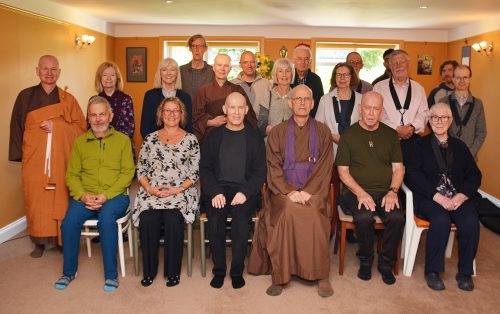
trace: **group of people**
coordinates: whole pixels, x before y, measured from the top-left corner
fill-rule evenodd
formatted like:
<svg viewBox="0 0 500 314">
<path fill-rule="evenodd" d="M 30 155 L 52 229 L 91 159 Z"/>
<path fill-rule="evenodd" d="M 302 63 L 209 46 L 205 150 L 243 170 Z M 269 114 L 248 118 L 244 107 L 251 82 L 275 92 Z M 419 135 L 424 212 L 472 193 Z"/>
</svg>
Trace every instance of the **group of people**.
<svg viewBox="0 0 500 314">
<path fill-rule="evenodd" d="M 389 50 L 384 53 L 385 74 L 372 84 L 358 78 L 363 64 L 360 53 L 352 52 L 333 68 L 330 93 L 324 94 L 321 80 L 310 68 L 312 53 L 308 45 L 300 44 L 295 48 L 292 61 L 283 57 L 274 62 L 271 82 L 257 74 L 255 56 L 249 51 L 242 53 L 240 60 L 242 71 L 234 81 L 227 81 L 232 59 L 226 54 L 217 55 L 212 66 L 203 59 L 207 46 L 204 36 L 196 34 L 187 41 L 193 60 L 181 68 L 173 58 L 166 58 L 159 62 L 152 90 L 145 92 L 140 127 L 143 143 L 136 163 L 133 145 L 135 122 L 132 98 L 123 92 L 123 80 L 119 68 L 112 62 L 104 62 L 97 69 L 95 80 L 97 95 L 89 99 L 86 119 L 73 96 L 55 85 L 61 71 L 56 57 L 47 55 L 41 57 L 36 70 L 41 84 L 22 91 L 16 100 L 12 114 L 9 160 L 22 161 L 24 197 L 30 235 L 35 247 L 30 256 L 41 257 L 46 246 L 62 245 L 64 256 L 63 276 L 54 284 L 57 289 L 64 289 L 76 278 L 81 227 L 87 219 L 97 218 L 104 263 L 104 290 L 112 291 L 119 287 L 117 269 L 117 219 L 123 216 L 129 204 L 128 190 L 135 173 L 140 186 L 133 207 L 133 222 L 139 229 L 143 260 L 143 286 L 150 286 L 157 276 L 159 239 L 164 236 L 164 277 L 169 288 L 180 283 L 185 223 L 194 223 L 200 207 L 208 217 L 208 235 L 214 263 L 210 285 L 215 288 L 223 287 L 226 272 L 226 221 L 231 216 L 232 261 L 229 274 L 235 290 L 246 285 L 243 276 L 251 218 L 259 208 L 260 225 L 255 231 L 247 271 L 253 274 L 271 274 L 271 284 L 266 292 L 272 296 L 280 295 L 293 275 L 317 281 L 319 296 L 331 296 L 329 244 L 332 214 L 338 204 L 328 204 L 329 188 L 335 166 L 342 183 L 338 203 L 344 212 L 353 216 L 358 245 L 359 279 L 370 280 L 374 256 L 374 215 L 378 215 L 386 227 L 377 268 L 385 284 L 395 284 L 392 269 L 404 228 L 403 210 L 399 192 L 404 179 L 415 195 L 416 214 L 430 222 L 426 251 L 425 278 L 429 287 L 436 290 L 445 289 L 439 273 L 444 271 L 444 252 L 451 222 L 456 224 L 459 237 L 459 267 L 456 279 L 461 290 L 473 290 L 472 265 L 479 239 L 479 224 L 475 209 L 481 174 L 475 163 L 478 151 L 486 135 L 484 112 L 481 101 L 469 92 L 471 69 L 448 60 L 441 67 L 443 83 L 426 98 L 423 87 L 408 76 L 410 56 L 403 50 Z M 419 137 L 429 123 L 432 133 Z M 260 194 L 264 183 L 268 186 L 265 195 Z"/>
</svg>

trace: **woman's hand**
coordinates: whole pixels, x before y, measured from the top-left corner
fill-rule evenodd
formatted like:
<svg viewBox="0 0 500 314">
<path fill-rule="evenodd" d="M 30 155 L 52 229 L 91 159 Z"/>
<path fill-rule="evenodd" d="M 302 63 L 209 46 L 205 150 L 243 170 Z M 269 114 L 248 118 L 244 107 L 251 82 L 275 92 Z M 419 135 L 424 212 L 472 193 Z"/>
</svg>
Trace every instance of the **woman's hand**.
<svg viewBox="0 0 500 314">
<path fill-rule="evenodd" d="M 455 210 L 463 204 L 468 198 L 465 194 L 461 193 L 459 193 L 455 195 L 451 200 L 453 203 L 453 210 Z"/>
<path fill-rule="evenodd" d="M 433 198 L 433 200 L 439 204 L 445 209 L 449 211 L 455 209 L 454 206 L 454 202 L 449 198 L 444 196 L 439 193 L 436 193 Z"/>
</svg>

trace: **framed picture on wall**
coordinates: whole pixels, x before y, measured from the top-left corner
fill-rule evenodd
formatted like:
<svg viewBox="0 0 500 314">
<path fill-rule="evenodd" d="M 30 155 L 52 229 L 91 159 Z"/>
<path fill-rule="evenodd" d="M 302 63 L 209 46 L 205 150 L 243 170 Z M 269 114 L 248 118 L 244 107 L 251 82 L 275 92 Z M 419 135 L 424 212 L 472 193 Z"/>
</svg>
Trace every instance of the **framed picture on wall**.
<svg viewBox="0 0 500 314">
<path fill-rule="evenodd" d="M 417 74 L 420 75 L 432 75 L 432 65 L 433 59 L 432 55 L 418 55 L 418 61 Z"/>
<path fill-rule="evenodd" d="M 147 82 L 147 47 L 126 47 L 126 62 L 127 82 Z"/>
<path fill-rule="evenodd" d="M 461 64 L 464 65 L 470 66 L 471 47 L 472 46 L 463 46 L 461 52 Z"/>
</svg>

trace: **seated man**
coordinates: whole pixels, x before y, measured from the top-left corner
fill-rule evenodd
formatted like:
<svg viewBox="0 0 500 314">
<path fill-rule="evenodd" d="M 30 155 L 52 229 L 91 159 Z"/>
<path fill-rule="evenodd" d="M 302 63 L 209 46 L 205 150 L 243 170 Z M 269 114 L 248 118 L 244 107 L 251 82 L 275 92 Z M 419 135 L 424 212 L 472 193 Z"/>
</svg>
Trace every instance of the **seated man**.
<svg viewBox="0 0 500 314">
<path fill-rule="evenodd" d="M 371 270 L 374 254 L 374 214 L 378 215 L 385 225 L 382 248 L 378 261 L 378 269 L 385 284 L 394 284 L 396 280 L 392 272 L 392 268 L 396 259 L 397 246 L 401 238 L 404 226 L 404 221 L 397 194 L 403 180 L 404 172 L 401 149 L 397 132 L 378 120 L 383 110 L 383 97 L 375 91 L 364 94 L 358 109 L 360 120 L 345 131 L 341 138 L 337 152 L 336 161 L 340 178 L 346 188 L 342 193 L 341 204 L 344 211 L 353 215 L 356 235 L 358 239 L 359 247 L 357 254 L 360 260 L 360 267 L 358 273 L 358 277 L 363 280 L 371 280 Z"/>
<path fill-rule="evenodd" d="M 246 285 L 242 277 L 249 233 L 249 222 L 256 209 L 260 207 L 261 189 L 266 177 L 265 148 L 263 139 L 258 131 L 244 122 L 245 117 L 249 110 L 245 97 L 240 92 L 234 92 L 228 95 L 222 109 L 227 118 L 227 123 L 215 129 L 208 135 L 201 151 L 200 174 L 203 207 L 206 211 L 208 220 L 208 236 L 214 264 L 212 272 L 214 276 L 210 284 L 213 288 L 221 288 L 226 274 L 226 223 L 228 215 L 232 216 L 231 229 L 232 262 L 230 273 L 233 288 L 237 289 Z"/>
<path fill-rule="evenodd" d="M 113 116 L 112 110 L 106 99 L 98 96 L 90 98 L 88 106 L 87 118 L 91 128 L 83 135 L 77 138 L 73 146 L 66 175 L 66 183 L 70 192 L 69 206 L 61 227 L 64 258 L 63 275 L 55 284 L 56 289 L 64 290 L 76 276 L 80 243 L 80 235 L 84 221 L 98 218 L 98 227 L 103 258 L 105 280 L 104 291 L 113 291 L 118 287 L 117 272 L 117 250 L 118 234 L 116 220 L 124 215 L 129 203 L 129 199 L 125 192 L 130 184 L 134 174 L 134 165 L 130 138 L 126 135 L 115 130 L 110 126 Z"/>
<path fill-rule="evenodd" d="M 333 296 L 333 290 L 329 281 L 330 265 L 329 246 L 331 213 L 326 209 L 333 164 L 333 156 L 331 133 L 327 126 L 308 117 L 314 105 L 311 89 L 305 85 L 299 85 L 292 90 L 292 97 L 289 103 L 293 113 L 292 117 L 273 128 L 268 138 L 267 157 L 268 171 L 269 201 L 263 213 L 259 228 L 256 233 L 247 271 L 254 274 L 272 274 L 272 284 L 266 291 L 267 295 L 275 296 L 281 294 L 283 288 L 290 280 L 293 274 L 308 280 L 318 280 L 318 294 L 323 297 Z"/>
</svg>

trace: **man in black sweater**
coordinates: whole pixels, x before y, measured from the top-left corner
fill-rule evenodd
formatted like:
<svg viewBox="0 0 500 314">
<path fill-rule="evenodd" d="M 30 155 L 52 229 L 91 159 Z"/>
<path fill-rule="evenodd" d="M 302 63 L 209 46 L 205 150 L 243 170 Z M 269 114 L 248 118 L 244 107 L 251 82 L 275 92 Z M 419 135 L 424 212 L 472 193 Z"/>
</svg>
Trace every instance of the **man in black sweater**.
<svg viewBox="0 0 500 314">
<path fill-rule="evenodd" d="M 246 285 L 242 277 L 249 233 L 249 222 L 256 209 L 260 208 L 261 194 L 261 189 L 266 177 L 266 161 L 264 140 L 257 130 L 244 123 L 244 118 L 249 109 L 245 98 L 239 92 L 233 92 L 227 97 L 223 107 L 223 111 L 227 118 L 227 123 L 219 127 L 208 135 L 201 151 L 200 174 L 202 193 L 202 206 L 206 210 L 208 221 L 208 235 L 213 258 L 214 266 L 212 270 L 214 277 L 210 283 L 213 288 L 222 288 L 227 268 L 226 264 L 225 239 L 227 216 L 231 215 L 232 260 L 230 273 L 233 288 L 237 289 Z"/>
</svg>

